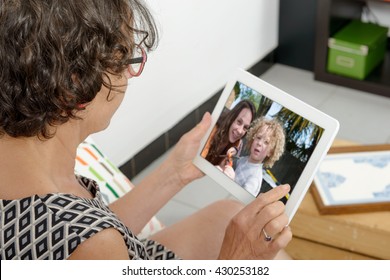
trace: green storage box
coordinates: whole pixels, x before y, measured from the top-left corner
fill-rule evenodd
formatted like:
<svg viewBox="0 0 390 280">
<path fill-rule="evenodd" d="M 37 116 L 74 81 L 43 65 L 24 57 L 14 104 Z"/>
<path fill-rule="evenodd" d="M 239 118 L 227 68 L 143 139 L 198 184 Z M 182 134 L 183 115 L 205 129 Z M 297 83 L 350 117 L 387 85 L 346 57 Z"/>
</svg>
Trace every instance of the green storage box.
<svg viewBox="0 0 390 280">
<path fill-rule="evenodd" d="M 356 20 L 352 20 L 350 23 L 334 35 L 328 42 L 328 63 L 327 68 L 328 72 L 362 80 L 384 59 L 386 49 L 388 28 L 370 23 L 366 23 Z"/>
</svg>

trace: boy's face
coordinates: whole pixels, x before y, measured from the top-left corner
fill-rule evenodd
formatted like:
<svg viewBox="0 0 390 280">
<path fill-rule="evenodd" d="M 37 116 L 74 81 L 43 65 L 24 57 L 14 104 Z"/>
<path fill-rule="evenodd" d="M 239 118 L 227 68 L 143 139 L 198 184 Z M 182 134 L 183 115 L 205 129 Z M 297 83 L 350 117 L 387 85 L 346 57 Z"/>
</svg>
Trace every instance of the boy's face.
<svg viewBox="0 0 390 280">
<path fill-rule="evenodd" d="M 272 132 L 270 131 L 268 126 L 263 126 L 257 133 L 254 137 L 249 156 L 250 162 L 255 163 L 262 163 L 266 157 L 267 157 L 271 156 L 273 147 L 273 143 L 271 143 L 271 134 Z"/>
</svg>

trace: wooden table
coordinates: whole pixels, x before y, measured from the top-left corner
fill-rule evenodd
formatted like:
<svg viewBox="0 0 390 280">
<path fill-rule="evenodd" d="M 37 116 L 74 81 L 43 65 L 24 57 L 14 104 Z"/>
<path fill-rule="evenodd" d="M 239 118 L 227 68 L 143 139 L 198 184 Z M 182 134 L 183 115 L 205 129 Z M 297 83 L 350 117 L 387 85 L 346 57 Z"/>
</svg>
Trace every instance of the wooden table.
<svg viewBox="0 0 390 280">
<path fill-rule="evenodd" d="M 361 213 L 357 214 L 339 215 L 321 215 L 318 210 L 310 190 L 309 190 L 292 221 L 290 225 L 294 235 L 293 239 L 285 250 L 288 252 L 293 259 L 301 259 L 306 260 L 315 259 L 320 260 L 343 259 L 390 259 L 390 211 Z M 351 142 L 336 140 L 333 146 L 351 145 Z"/>
</svg>

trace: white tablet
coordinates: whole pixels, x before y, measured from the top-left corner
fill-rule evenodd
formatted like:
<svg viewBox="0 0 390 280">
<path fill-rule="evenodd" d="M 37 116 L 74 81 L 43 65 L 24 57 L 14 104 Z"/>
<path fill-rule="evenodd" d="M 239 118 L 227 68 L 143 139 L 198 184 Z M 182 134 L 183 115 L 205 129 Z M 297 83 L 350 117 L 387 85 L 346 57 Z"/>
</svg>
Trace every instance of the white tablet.
<svg viewBox="0 0 390 280">
<path fill-rule="evenodd" d="M 286 205 L 286 212 L 291 220 L 309 187 L 320 163 L 328 151 L 339 129 L 338 121 L 313 107 L 243 70 L 238 69 L 226 86 L 220 97 L 212 114 L 212 124 L 206 135 L 202 140 L 200 148 L 193 162 L 196 166 L 244 203 L 248 203 L 254 200 L 260 193 L 264 193 L 280 184 L 289 184 L 291 188 L 289 195 L 282 200 Z"/>
</svg>

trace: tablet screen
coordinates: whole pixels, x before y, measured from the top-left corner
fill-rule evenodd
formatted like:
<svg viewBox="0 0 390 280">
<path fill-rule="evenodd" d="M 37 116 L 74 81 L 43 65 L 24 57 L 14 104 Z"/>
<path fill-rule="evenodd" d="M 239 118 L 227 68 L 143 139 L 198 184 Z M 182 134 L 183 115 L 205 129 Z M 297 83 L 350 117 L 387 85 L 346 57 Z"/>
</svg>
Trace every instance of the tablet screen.
<svg viewBox="0 0 390 280">
<path fill-rule="evenodd" d="M 193 161 L 196 166 L 241 201 L 246 204 L 251 202 L 262 193 L 266 192 L 281 184 L 289 184 L 291 188 L 290 193 L 282 200 L 286 205 L 286 212 L 291 220 L 309 187 L 320 164 L 327 153 L 339 129 L 339 124 L 337 120 L 304 102 L 241 69 L 237 70 L 226 85 L 212 113 L 212 122 L 208 131 L 202 140 L 199 150 Z"/>
<path fill-rule="evenodd" d="M 323 128 L 278 103 L 243 83 L 237 80 L 201 152 L 201 156 L 222 173 L 255 197 L 271 189 L 280 184 L 289 184 L 293 192 L 299 178 L 321 138 L 324 132 Z M 282 202 L 287 203 L 289 195 Z"/>
</svg>

